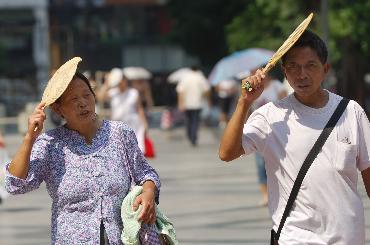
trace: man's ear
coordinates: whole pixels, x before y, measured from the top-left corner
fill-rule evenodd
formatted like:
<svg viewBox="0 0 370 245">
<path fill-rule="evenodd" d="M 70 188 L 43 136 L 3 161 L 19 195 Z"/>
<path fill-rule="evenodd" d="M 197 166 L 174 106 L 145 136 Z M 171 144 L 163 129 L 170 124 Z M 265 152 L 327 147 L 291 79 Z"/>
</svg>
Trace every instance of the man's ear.
<svg viewBox="0 0 370 245">
<path fill-rule="evenodd" d="M 281 63 L 281 70 L 283 74 L 285 79 L 287 79 L 286 72 L 285 71 L 285 67 L 283 63 Z"/>
<path fill-rule="evenodd" d="M 332 66 L 328 63 L 325 63 L 323 66 L 325 74 L 326 74 L 330 71 L 331 67 Z"/>
</svg>

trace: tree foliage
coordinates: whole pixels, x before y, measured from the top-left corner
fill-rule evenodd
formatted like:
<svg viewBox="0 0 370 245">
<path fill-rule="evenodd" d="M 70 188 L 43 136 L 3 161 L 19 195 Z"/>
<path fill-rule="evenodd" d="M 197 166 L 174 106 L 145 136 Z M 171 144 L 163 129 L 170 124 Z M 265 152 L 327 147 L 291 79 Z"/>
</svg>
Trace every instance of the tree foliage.
<svg viewBox="0 0 370 245">
<path fill-rule="evenodd" d="M 328 7 L 329 37 L 329 58 L 336 72 L 338 80 L 338 90 L 341 94 L 351 98 L 355 98 L 361 102 L 365 96 L 370 96 L 364 93 L 364 85 L 363 78 L 365 73 L 370 71 L 369 63 L 370 55 L 370 1 L 366 0 L 351 1 L 349 0 L 331 0 Z M 278 1 L 262 0 L 255 0 L 249 4 L 245 10 L 233 19 L 226 27 L 227 41 L 231 52 L 237 50 L 252 47 L 261 47 L 276 50 L 290 34 L 294 29 L 310 12 L 314 12 L 315 16 L 309 27 L 312 30 L 322 36 L 323 32 L 321 14 L 320 1 L 310 0 L 305 1 L 283 0 Z"/>
<path fill-rule="evenodd" d="M 247 0 L 235 0 L 231 1 L 225 0 L 170 0 L 168 3 L 169 12 L 173 20 L 172 40 L 177 43 L 183 46 L 188 53 L 200 58 L 202 65 L 208 67 L 213 65 L 222 57 L 228 54 L 228 48 L 226 40 L 225 26 L 233 19 L 234 15 L 243 10 Z"/>
<path fill-rule="evenodd" d="M 297 26 L 310 12 L 314 12 L 314 18 L 309 28 L 323 37 L 321 1 L 315 0 L 298 1 L 294 0 L 281 0 L 277 1 L 265 0 L 235 0 L 231 1 L 225 0 L 169 0 L 170 11 L 174 20 L 173 39 L 179 43 L 190 53 L 199 57 L 204 65 L 212 66 L 222 57 L 234 51 L 254 47 L 258 47 L 276 50 Z M 370 0 L 328 0 L 329 44 L 329 59 L 333 66 L 338 82 L 337 88 L 339 93 L 350 98 L 354 98 L 361 102 L 369 95 L 365 93 L 365 84 L 363 80 L 364 74 L 370 72 Z"/>
</svg>

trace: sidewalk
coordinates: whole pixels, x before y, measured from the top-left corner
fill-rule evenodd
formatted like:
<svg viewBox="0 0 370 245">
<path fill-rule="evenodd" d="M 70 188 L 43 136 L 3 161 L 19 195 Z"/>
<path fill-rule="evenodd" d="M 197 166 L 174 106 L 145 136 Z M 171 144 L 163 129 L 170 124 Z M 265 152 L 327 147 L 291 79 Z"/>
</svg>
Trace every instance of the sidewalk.
<svg viewBox="0 0 370 245">
<path fill-rule="evenodd" d="M 256 170 L 253 156 L 248 156 L 226 164 L 218 160 L 219 133 L 213 129 L 203 128 L 200 133 L 199 147 L 191 147 L 184 135 L 184 129 L 178 128 L 170 131 L 151 130 L 149 134 L 155 142 L 157 157 L 149 162 L 160 174 L 162 185 L 160 205 L 162 210 L 174 223 L 180 243 L 184 245 L 199 244 L 205 245 L 218 244 L 226 245 L 239 244 L 268 244 L 271 223 L 267 208 L 259 207 L 260 195 L 258 187 Z M 0 244 L 22 245 L 37 244 L 50 244 L 50 200 L 44 185 L 38 190 L 28 194 L 9 198 L 0 208 Z M 362 180 L 359 180 L 360 194 L 364 200 L 366 224 L 367 242 L 370 245 L 370 202 L 364 190 Z M 15 147 L 21 143 L 21 136 L 7 135 L 6 140 L 10 154 L 15 153 Z"/>
</svg>

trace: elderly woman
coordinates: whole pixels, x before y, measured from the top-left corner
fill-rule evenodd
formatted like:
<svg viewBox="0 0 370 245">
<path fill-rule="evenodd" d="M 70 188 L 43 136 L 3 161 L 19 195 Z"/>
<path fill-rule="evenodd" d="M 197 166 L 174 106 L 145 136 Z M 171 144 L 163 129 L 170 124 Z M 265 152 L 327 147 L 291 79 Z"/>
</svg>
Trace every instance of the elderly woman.
<svg viewBox="0 0 370 245">
<path fill-rule="evenodd" d="M 134 132 L 124 123 L 99 119 L 95 113 L 95 96 L 87 79 L 77 71 L 67 88 L 52 106 L 52 110 L 59 114 L 67 122 L 63 125 L 40 135 L 46 117 L 43 109 L 45 104 L 39 104 L 29 118 L 28 131 L 24 138 L 23 142 L 12 161 L 7 165 L 6 188 L 11 194 L 22 194 L 38 188 L 42 182 L 46 182 L 48 192 L 52 199 L 51 239 L 53 244 L 122 244 L 120 238 L 123 226 L 120 216 L 120 207 L 123 199 L 128 194 L 131 183 L 129 171 L 131 171 L 135 184 L 143 186 L 144 190 L 142 194 L 136 198 L 133 209 L 137 209 L 140 204 L 144 207 L 138 218 L 143 224 L 141 235 L 148 239 L 148 234 L 152 235 L 150 243 L 141 240 L 143 244 L 159 244 L 158 237 L 153 235 L 153 224 L 156 218 L 154 206 L 159 194 L 160 181 L 154 169 L 149 166 L 138 146 Z"/>
</svg>

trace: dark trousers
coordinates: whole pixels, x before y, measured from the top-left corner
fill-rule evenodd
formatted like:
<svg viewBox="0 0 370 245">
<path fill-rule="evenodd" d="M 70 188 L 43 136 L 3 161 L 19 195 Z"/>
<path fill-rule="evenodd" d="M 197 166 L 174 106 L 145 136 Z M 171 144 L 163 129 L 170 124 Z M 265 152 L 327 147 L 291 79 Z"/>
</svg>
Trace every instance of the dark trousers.
<svg viewBox="0 0 370 245">
<path fill-rule="evenodd" d="M 197 110 L 187 110 L 185 111 L 186 119 L 186 124 L 187 136 L 190 141 L 193 144 L 191 145 L 196 145 L 197 143 L 197 137 L 200 120 L 200 114 L 201 110 L 199 109 L 195 109 Z"/>
<path fill-rule="evenodd" d="M 101 221 L 100 228 L 100 245 L 109 245 L 108 237 L 107 236 L 103 222 L 104 221 Z"/>
</svg>

